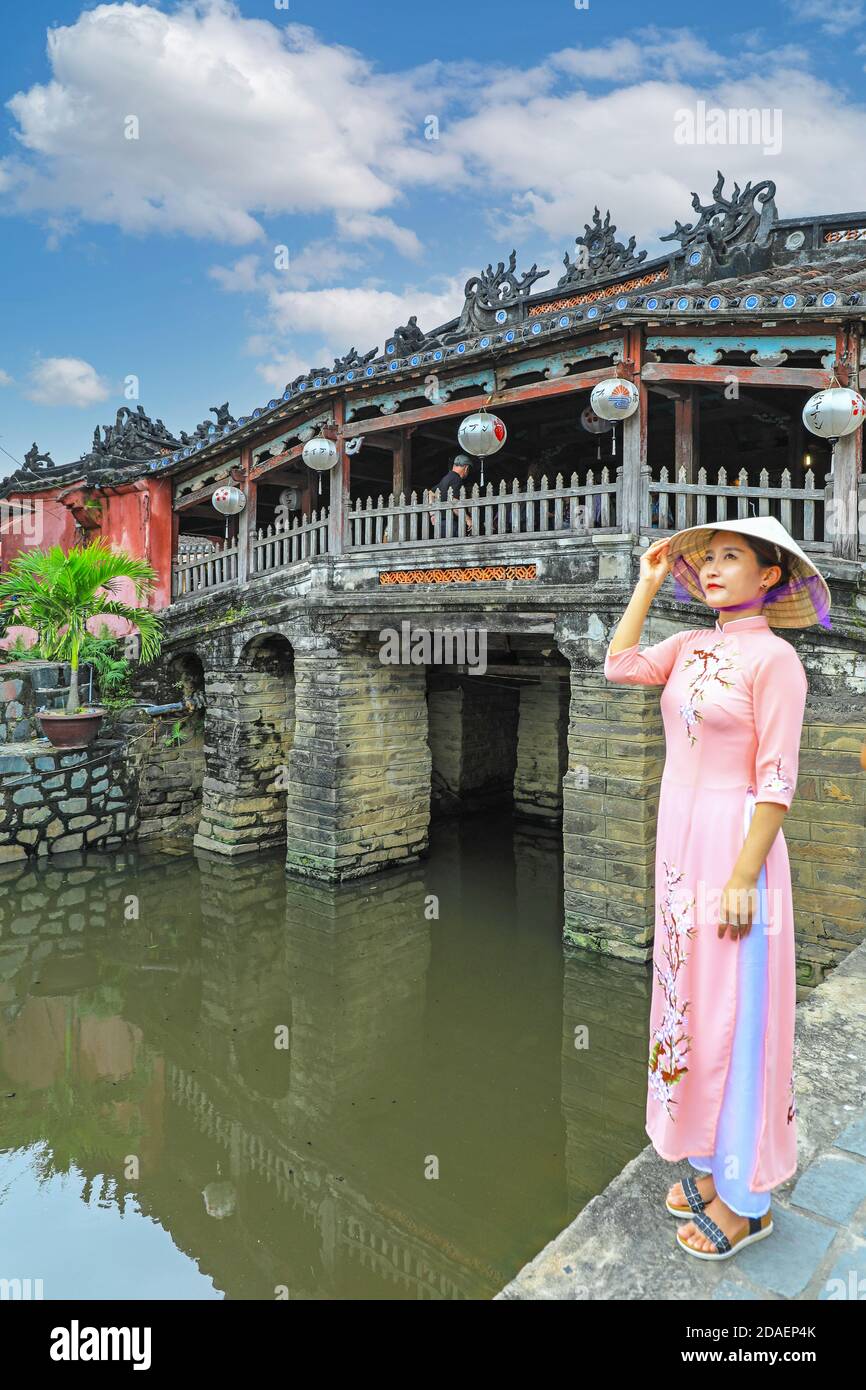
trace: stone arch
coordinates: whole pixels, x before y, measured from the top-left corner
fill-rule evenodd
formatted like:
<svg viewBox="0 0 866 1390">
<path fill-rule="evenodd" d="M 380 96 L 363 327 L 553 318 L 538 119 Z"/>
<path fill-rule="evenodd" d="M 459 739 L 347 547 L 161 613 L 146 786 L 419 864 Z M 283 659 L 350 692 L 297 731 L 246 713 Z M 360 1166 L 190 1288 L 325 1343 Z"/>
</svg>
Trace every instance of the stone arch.
<svg viewBox="0 0 866 1390">
<path fill-rule="evenodd" d="M 175 691 L 177 698 L 190 699 L 196 705 L 204 706 L 205 690 L 205 667 L 203 659 L 195 649 L 185 649 L 170 654 L 165 664 L 165 677 L 167 685 Z"/>
</svg>

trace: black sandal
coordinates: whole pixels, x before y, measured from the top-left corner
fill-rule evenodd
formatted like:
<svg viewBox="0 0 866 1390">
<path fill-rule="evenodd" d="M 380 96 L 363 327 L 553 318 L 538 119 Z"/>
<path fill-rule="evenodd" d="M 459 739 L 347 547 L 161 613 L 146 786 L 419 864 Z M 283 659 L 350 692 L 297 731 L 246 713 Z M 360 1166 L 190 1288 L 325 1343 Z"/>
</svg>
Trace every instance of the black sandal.
<svg viewBox="0 0 866 1390">
<path fill-rule="evenodd" d="M 701 1195 L 696 1181 L 691 1175 L 687 1175 L 681 1182 L 684 1194 L 687 1200 L 687 1205 L 676 1206 L 666 1200 L 666 1210 L 677 1217 L 688 1217 L 696 1213 L 702 1213 L 704 1208 L 710 1201 L 714 1200 L 715 1194 L 705 1199 Z"/>
</svg>

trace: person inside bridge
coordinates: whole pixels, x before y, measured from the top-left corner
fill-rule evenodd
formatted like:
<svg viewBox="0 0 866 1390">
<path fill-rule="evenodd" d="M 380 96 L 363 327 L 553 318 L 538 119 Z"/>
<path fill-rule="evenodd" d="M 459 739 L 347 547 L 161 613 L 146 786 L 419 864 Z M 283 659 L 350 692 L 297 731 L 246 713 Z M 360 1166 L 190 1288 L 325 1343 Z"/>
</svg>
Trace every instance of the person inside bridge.
<svg viewBox="0 0 866 1390">
<path fill-rule="evenodd" d="M 438 483 L 428 500 L 432 500 L 438 489 L 442 502 L 446 500 L 450 488 L 455 498 L 459 497 L 460 488 L 468 483 L 473 465 L 472 459 L 464 453 L 458 453 L 453 460 L 451 468 Z M 440 514 L 440 536 L 457 536 L 458 507 L 451 507 L 451 513 Z M 467 512 L 465 524 L 466 532 L 471 533 L 471 519 Z M 436 513 L 430 512 L 431 523 L 436 524 Z"/>
</svg>

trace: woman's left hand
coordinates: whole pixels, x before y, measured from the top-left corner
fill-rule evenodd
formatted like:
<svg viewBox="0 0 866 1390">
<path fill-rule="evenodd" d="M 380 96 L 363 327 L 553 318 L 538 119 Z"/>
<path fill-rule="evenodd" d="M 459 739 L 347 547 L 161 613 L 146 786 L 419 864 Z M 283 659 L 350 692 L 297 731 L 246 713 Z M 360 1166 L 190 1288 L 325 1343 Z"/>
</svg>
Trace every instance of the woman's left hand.
<svg viewBox="0 0 866 1390">
<path fill-rule="evenodd" d="M 736 940 L 750 931 L 758 901 L 757 879 L 737 874 L 733 874 L 724 888 L 720 900 L 718 934 L 722 938 L 729 929 L 732 940 Z"/>
</svg>

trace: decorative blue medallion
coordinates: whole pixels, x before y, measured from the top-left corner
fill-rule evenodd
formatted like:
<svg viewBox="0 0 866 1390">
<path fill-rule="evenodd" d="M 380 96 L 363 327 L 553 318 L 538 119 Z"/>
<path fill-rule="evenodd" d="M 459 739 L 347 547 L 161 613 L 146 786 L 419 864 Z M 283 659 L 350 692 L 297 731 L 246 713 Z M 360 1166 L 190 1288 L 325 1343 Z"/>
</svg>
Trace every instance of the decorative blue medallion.
<svg viewBox="0 0 866 1390">
<path fill-rule="evenodd" d="M 329 385 L 336 385 L 337 381 L 337 375 L 331 375 L 328 379 Z"/>
<path fill-rule="evenodd" d="M 659 301 L 657 297 L 652 297 L 646 300 L 646 306 L 647 310 L 654 310 L 658 307 Z"/>
<path fill-rule="evenodd" d="M 746 296 L 743 302 L 743 307 L 749 310 L 757 308 L 760 302 L 760 296 L 751 293 L 750 295 Z"/>
<path fill-rule="evenodd" d="M 420 356 L 414 355 L 410 360 L 410 365 L 415 366 L 420 365 Z"/>
<path fill-rule="evenodd" d="M 689 309 L 690 305 L 690 300 L 686 297 L 680 297 L 676 302 L 676 308 L 680 311 L 685 311 Z"/>
<path fill-rule="evenodd" d="M 533 335 L 537 335 L 541 333 L 542 329 L 540 324 L 536 323 L 532 325 L 531 331 Z"/>
<path fill-rule="evenodd" d="M 782 307 L 788 309 L 792 309 L 796 307 L 798 302 L 798 295 L 790 293 L 783 297 L 781 301 Z"/>
<path fill-rule="evenodd" d="M 395 360 L 388 364 L 389 371 L 395 371 L 399 369 L 399 362 Z"/>
<path fill-rule="evenodd" d="M 703 252 L 695 250 L 691 252 L 688 258 L 688 264 L 692 266 L 699 265 L 703 258 Z"/>
<path fill-rule="evenodd" d="M 514 330 L 509 329 L 504 335 L 505 341 L 510 342 L 514 340 L 515 335 Z"/>
<path fill-rule="evenodd" d="M 435 349 L 432 355 L 434 361 L 439 361 L 442 359 L 443 353 L 441 349 Z"/>
<path fill-rule="evenodd" d="M 507 310 L 501 309 L 496 311 L 495 318 L 496 323 L 502 323 L 506 322 L 507 318 Z"/>
<path fill-rule="evenodd" d="M 710 310 L 715 311 L 721 307 L 722 302 L 721 297 L 717 295 L 712 295 L 707 302 L 707 306 Z"/>
<path fill-rule="evenodd" d="M 461 343 L 457 345 L 456 352 L 459 354 L 464 354 L 466 350 L 466 343 Z"/>
<path fill-rule="evenodd" d="M 588 310 L 586 315 L 587 319 L 593 319 L 599 316 L 600 311 L 597 307 L 593 306 Z"/>
<path fill-rule="evenodd" d="M 617 309 L 622 310 L 626 309 L 628 306 L 628 298 L 621 295 L 616 301 L 616 305 Z"/>
<path fill-rule="evenodd" d="M 822 306 L 827 307 L 832 307 L 837 303 L 838 295 L 834 292 L 830 291 L 822 295 L 821 300 Z"/>
<path fill-rule="evenodd" d="M 480 340 L 479 347 L 483 349 L 489 347 L 491 341 L 489 337 L 485 336 Z"/>
<path fill-rule="evenodd" d="M 373 377 L 375 369 L 369 365 L 365 370 L 365 375 L 368 377 Z"/>
</svg>

